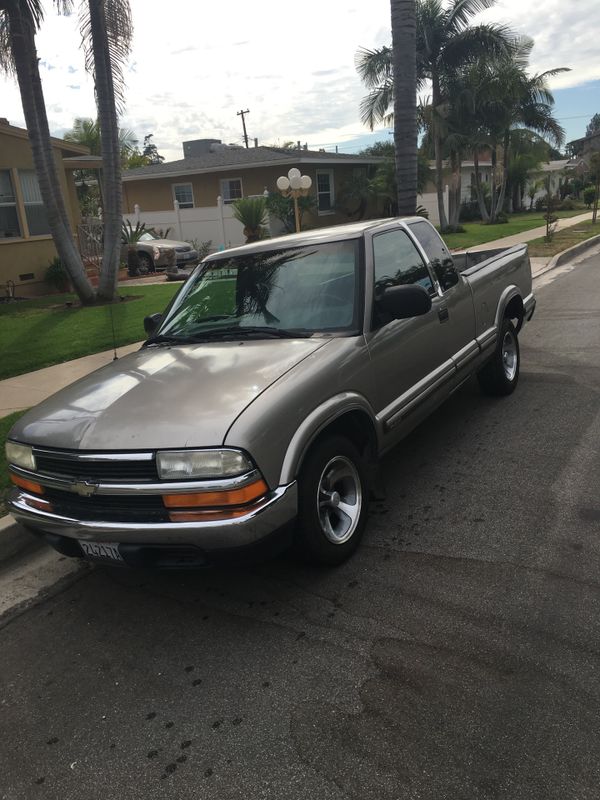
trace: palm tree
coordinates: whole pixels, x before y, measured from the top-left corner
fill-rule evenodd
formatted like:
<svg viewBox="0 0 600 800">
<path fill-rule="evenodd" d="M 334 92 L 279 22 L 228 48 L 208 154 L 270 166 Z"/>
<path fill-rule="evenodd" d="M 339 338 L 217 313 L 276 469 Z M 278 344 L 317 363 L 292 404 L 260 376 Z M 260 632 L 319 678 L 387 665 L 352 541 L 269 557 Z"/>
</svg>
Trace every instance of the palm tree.
<svg viewBox="0 0 600 800">
<path fill-rule="evenodd" d="M 436 165 L 436 186 L 441 229 L 445 230 L 448 226 L 443 200 L 443 121 L 447 111 L 447 99 L 443 90 L 444 78 L 482 57 L 492 58 L 509 54 L 513 48 L 514 36 L 506 26 L 493 24 L 470 25 L 472 18 L 478 13 L 495 5 L 496 0 L 450 0 L 445 6 L 442 0 L 418 0 L 416 7 L 416 66 L 417 90 L 427 81 L 431 82 L 432 96 L 432 115 L 433 139 Z M 356 66 L 360 76 L 370 92 L 361 104 L 361 119 L 371 126 L 377 121 L 389 121 L 390 106 L 393 95 L 391 48 L 380 48 L 375 50 L 360 50 L 357 56 Z"/>
<path fill-rule="evenodd" d="M 102 265 L 97 295 L 101 299 L 112 300 L 116 292 L 120 257 L 120 244 L 122 221 L 121 154 L 120 149 L 117 104 L 123 105 L 123 65 L 129 53 L 133 30 L 129 4 L 128 0 L 85 0 L 82 11 L 82 34 L 87 68 L 94 78 L 103 165 L 104 229 L 104 244 Z"/>
<path fill-rule="evenodd" d="M 19 87 L 24 115 L 40 190 L 46 211 L 51 234 L 59 256 L 68 274 L 74 289 L 83 304 L 94 303 L 95 296 L 74 239 L 61 190 L 55 163 L 38 64 L 35 36 L 43 19 L 43 8 L 40 0 L 0 0 L 0 71 L 16 75 Z M 66 3 L 60 2 L 58 10 L 65 10 Z"/>
<path fill-rule="evenodd" d="M 233 215 L 243 226 L 243 232 L 246 237 L 246 242 L 248 243 L 257 241 L 265 237 L 266 233 L 265 227 L 268 221 L 267 208 L 267 203 L 265 197 L 249 197 L 247 198 L 239 198 L 232 203 Z"/>
<path fill-rule="evenodd" d="M 75 118 L 72 130 L 65 132 L 63 137 L 66 141 L 70 141 L 87 147 L 93 155 L 101 155 L 101 138 L 100 127 L 97 121 L 89 118 Z M 133 130 L 127 129 L 119 129 L 119 145 L 122 162 L 125 162 L 137 150 L 138 140 Z"/>
<path fill-rule="evenodd" d="M 399 215 L 415 215 L 417 202 L 417 143 L 416 80 L 416 7 L 415 0 L 391 0 L 391 13 L 394 110 L 394 136 L 398 210 Z"/>
</svg>

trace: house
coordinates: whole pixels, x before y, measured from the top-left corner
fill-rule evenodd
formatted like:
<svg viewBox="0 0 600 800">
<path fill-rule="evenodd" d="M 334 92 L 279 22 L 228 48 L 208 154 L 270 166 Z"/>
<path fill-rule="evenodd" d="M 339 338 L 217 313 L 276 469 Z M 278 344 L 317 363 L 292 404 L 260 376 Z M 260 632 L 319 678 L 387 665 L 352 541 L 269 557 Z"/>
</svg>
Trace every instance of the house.
<svg viewBox="0 0 600 800">
<path fill-rule="evenodd" d="M 27 130 L 9 124 L 6 119 L 0 117 L 0 297 L 13 292 L 17 296 L 33 296 L 47 292 L 44 276 L 49 263 L 57 255 L 50 233 L 47 218 L 36 175 Z M 75 232 L 79 219 L 79 209 L 72 171 L 81 167 L 80 159 L 86 157 L 89 152 L 87 148 L 53 137 L 52 142 L 60 182 L 70 221 Z"/>
<path fill-rule="evenodd" d="M 258 146 L 247 148 L 224 144 L 215 138 L 183 142 L 184 159 L 129 170 L 123 173 L 123 214 L 132 221 L 138 219 L 150 226 L 173 229 L 170 236 L 186 239 L 211 240 L 214 248 L 239 244 L 245 240 L 241 226 L 233 219 L 230 206 L 234 200 L 276 191 L 276 180 L 294 167 L 311 178 L 312 186 L 309 192 L 315 199 L 315 212 L 304 214 L 302 228 L 322 227 L 348 222 L 350 217 L 340 209 L 338 201 L 346 183 L 362 175 L 382 160 L 378 158 L 310 150 L 303 148 L 294 149 Z M 366 213 L 370 215 L 376 211 L 372 202 Z"/>
<path fill-rule="evenodd" d="M 591 156 L 595 153 L 600 151 L 600 131 L 597 131 L 589 135 L 573 141 L 569 143 L 569 146 L 576 157 L 583 160 L 588 168 Z"/>
</svg>

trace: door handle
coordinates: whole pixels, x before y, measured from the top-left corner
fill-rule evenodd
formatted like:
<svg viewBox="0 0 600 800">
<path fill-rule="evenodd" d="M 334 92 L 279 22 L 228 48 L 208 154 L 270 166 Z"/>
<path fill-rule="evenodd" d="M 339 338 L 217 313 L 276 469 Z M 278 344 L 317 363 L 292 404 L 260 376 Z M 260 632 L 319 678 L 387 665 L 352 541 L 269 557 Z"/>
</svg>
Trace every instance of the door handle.
<svg viewBox="0 0 600 800">
<path fill-rule="evenodd" d="M 444 306 L 438 309 L 438 315 L 440 323 L 443 323 L 449 321 L 449 313 L 448 308 Z"/>
</svg>

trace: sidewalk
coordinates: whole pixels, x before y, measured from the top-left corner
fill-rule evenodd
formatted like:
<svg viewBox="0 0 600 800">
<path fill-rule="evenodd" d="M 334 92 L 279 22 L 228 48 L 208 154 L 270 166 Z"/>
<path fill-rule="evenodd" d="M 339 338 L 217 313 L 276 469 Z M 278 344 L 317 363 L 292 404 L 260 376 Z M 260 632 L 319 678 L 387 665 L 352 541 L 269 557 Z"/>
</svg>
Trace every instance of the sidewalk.
<svg viewBox="0 0 600 800">
<path fill-rule="evenodd" d="M 536 228 L 479 245 L 468 248 L 468 252 L 475 252 L 502 247 L 508 248 L 518 244 L 526 243 L 546 235 L 546 225 Z M 557 223 L 557 230 L 561 230 L 592 219 L 592 212 L 588 212 L 572 217 L 559 219 Z"/>
</svg>

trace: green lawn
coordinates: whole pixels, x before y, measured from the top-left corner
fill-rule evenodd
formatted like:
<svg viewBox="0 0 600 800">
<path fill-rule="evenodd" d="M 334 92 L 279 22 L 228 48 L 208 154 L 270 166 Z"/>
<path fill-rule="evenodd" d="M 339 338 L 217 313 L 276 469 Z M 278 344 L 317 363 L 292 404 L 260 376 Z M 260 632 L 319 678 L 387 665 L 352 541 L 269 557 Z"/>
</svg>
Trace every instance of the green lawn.
<svg viewBox="0 0 600 800">
<path fill-rule="evenodd" d="M 76 303 L 74 295 L 57 295 L 34 300 L 0 305 L 0 340 L 2 344 L 2 358 L 0 362 L 0 379 L 21 374 L 90 354 L 110 349 L 112 345 L 112 334 L 110 312 L 112 308 L 117 346 L 133 343 L 144 338 L 143 318 L 147 315 L 164 309 L 181 283 L 172 283 L 120 287 L 120 296 L 130 295 L 139 298 L 118 304 L 84 308 L 76 305 L 68 307 L 64 304 L 69 301 Z"/>
<path fill-rule="evenodd" d="M 529 253 L 530 257 L 542 257 L 555 255 L 585 240 L 595 236 L 600 236 L 600 221 L 593 225 L 590 220 L 556 232 L 553 237 L 551 243 L 546 243 L 543 236 L 528 243 Z"/>
<path fill-rule="evenodd" d="M 539 227 L 545 226 L 544 211 L 537 212 L 522 212 L 510 215 L 508 224 L 485 225 L 480 222 L 462 223 L 466 233 L 447 234 L 443 237 L 450 249 L 467 249 L 471 247 Z M 558 218 L 568 218 L 586 213 L 586 209 L 571 211 L 561 211 L 555 213 Z"/>
<path fill-rule="evenodd" d="M 5 442 L 8 432 L 16 420 L 23 415 L 26 411 L 19 411 L 0 419 L 0 516 L 4 515 L 6 511 L 5 501 L 8 493 L 9 488 L 12 484 L 9 479 L 5 454 Z"/>
</svg>

